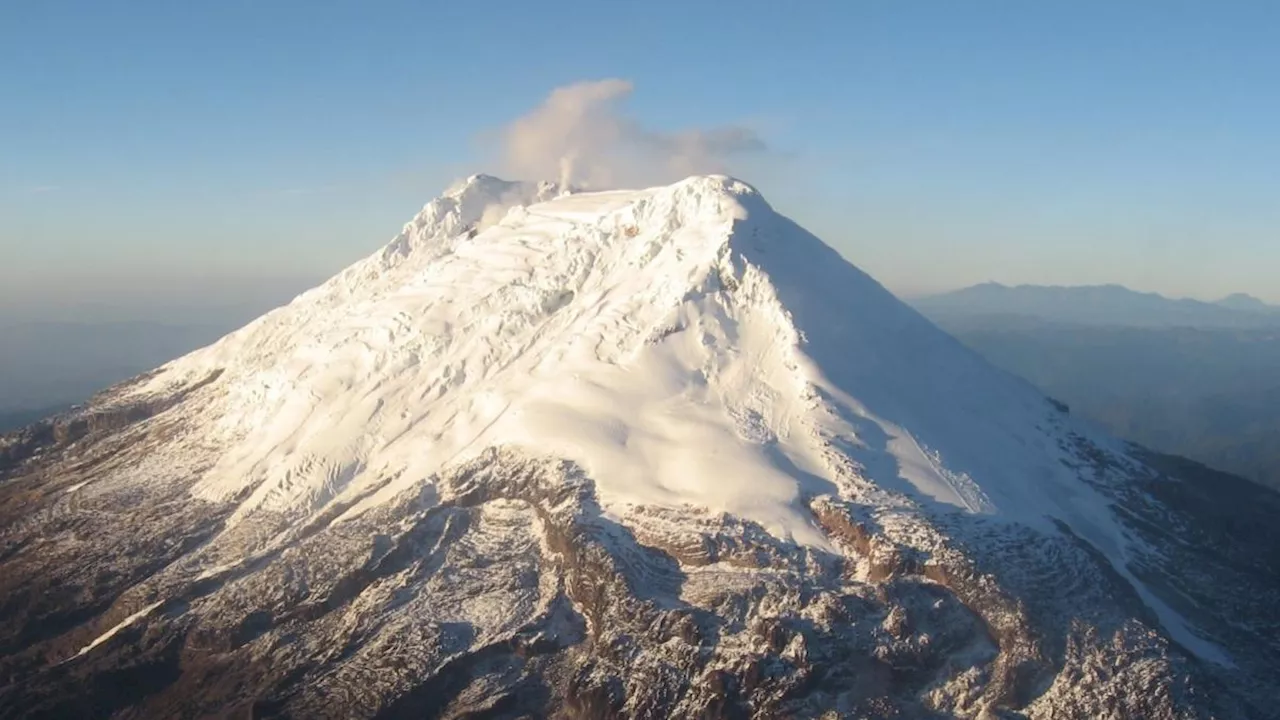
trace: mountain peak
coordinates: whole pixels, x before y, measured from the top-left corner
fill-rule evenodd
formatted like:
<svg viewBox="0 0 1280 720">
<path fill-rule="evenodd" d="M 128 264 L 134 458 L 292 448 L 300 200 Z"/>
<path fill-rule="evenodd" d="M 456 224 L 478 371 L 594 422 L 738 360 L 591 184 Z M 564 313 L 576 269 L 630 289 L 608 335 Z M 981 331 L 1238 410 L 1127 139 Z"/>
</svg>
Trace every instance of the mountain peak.
<svg viewBox="0 0 1280 720">
<path fill-rule="evenodd" d="M 264 397 L 267 384 L 281 383 L 276 402 L 227 403 L 223 423 L 227 440 L 240 447 L 197 488 L 211 499 L 229 498 L 257 485 L 236 519 L 261 511 L 314 512 L 338 496 L 362 493 L 398 466 L 406 481 L 434 473 L 484 447 L 510 444 L 561 454 L 597 473 L 607 502 L 672 506 L 691 503 L 756 519 L 784 536 L 823 542 L 799 510 L 799 484 L 740 438 L 790 436 L 801 415 L 793 408 L 782 414 L 738 393 L 794 396 L 797 371 L 755 380 L 739 354 L 760 359 L 755 343 L 780 344 L 773 362 L 782 362 L 797 338 L 761 271 L 734 253 L 736 244 L 758 253 L 773 212 L 751 186 L 726 176 L 699 176 L 647 190 L 563 194 L 552 184 L 533 185 L 474 175 L 431 202 L 390 246 L 322 287 L 217 344 L 169 366 L 147 386 L 150 390 L 221 368 L 234 398 Z M 685 408 L 685 431 L 716 452 L 718 467 L 738 467 L 743 484 L 721 488 L 707 456 L 684 451 L 685 438 L 662 427 L 676 408 Z M 293 376 L 263 371 L 322 348 L 330 359 Z M 325 473 L 299 474 L 299 462 L 315 467 L 358 468 L 336 484 Z M 337 433 L 361 436 L 357 445 L 337 443 L 332 417 L 347 417 Z M 310 408 L 302 418 L 285 409 L 297 400 Z M 627 428 L 621 440 L 591 428 Z M 393 482 L 377 497 L 390 498 L 404 486 Z M 736 378 L 731 392 L 717 378 L 726 374 Z M 277 449 L 284 436 L 293 436 L 288 453 Z M 378 500 L 371 499 L 351 510 L 362 513 Z M 750 231 L 734 229 L 751 218 Z"/>
<path fill-rule="evenodd" d="M 0 689 L 0 707 L 43 707 L 51 717 L 77 714 L 56 702 L 71 686 L 95 693 L 119 667 L 160 667 L 183 680 L 143 698 L 156 716 L 204 713 L 260 701 L 286 715 L 519 715 L 820 716 L 827 714 L 973 717 L 1010 708 L 1029 717 L 1170 716 L 1184 697 L 1209 704 L 1219 682 L 1263 697 L 1275 648 L 1263 628 L 1273 613 L 1265 572 L 1248 569 L 1221 506 L 1222 492 L 1169 504 L 1158 499 L 1190 488 L 1158 474 L 1133 448 L 1102 434 L 1022 382 L 987 364 L 732 177 L 698 176 L 655 188 L 590 193 L 474 175 L 430 202 L 387 247 L 222 340 L 109 392 L 75 414 L 0 444 L 0 526 L 9 528 L 0 569 L 17 602 L 42 603 L 0 620 L 3 637 L 38 638 L 29 656 L 67 662 L 30 676 L 28 656 L 0 670 L 22 680 Z M 47 642 L 46 618 L 90 619 Z M 98 578 L 81 593 L 53 592 L 83 576 Z M 1198 572 L 1169 582 L 1191 552 Z M 1190 518 L 1208 503 L 1212 534 Z M 1269 518 L 1265 497 L 1246 508 Z"/>
<path fill-rule="evenodd" d="M 914 299 L 915 306 L 936 319 L 1009 315 L 1018 315 L 1043 321 L 1088 325 L 1138 327 L 1247 328 L 1274 327 L 1280 315 L 1267 312 L 1273 309 L 1250 296 L 1238 295 L 1213 303 L 1186 298 L 1169 298 L 1153 292 L 1139 292 L 1117 284 L 1080 286 L 1024 285 L 1008 287 L 992 283 L 984 283 L 953 291 Z"/>
<path fill-rule="evenodd" d="M 935 506 L 1048 528 L 1076 513 L 1076 506 L 1046 502 L 1046 487 L 1026 485 L 1028 475 L 1049 484 L 1077 482 L 1054 461 L 1056 434 L 1028 430 L 1054 417 L 1050 403 L 1028 386 L 991 368 L 907 307 L 816 238 L 775 212 L 753 187 L 731 177 L 710 174 L 642 190 L 563 194 L 558 187 L 473 176 L 430 203 L 391 245 L 318 289 L 203 351 L 173 363 L 143 387 L 152 392 L 219 371 L 230 399 L 219 409 L 222 441 L 234 447 L 195 489 L 217 502 L 253 490 L 233 520 L 263 511 L 311 514 L 342 497 L 362 497 L 346 514 L 357 514 L 486 447 L 514 445 L 567 458 L 587 468 L 609 507 L 704 507 L 752 520 L 782 537 L 823 546 L 802 499 L 842 484 L 845 471 L 829 461 L 831 443 L 846 447 L 870 467 L 904 468 L 871 480 Z M 373 491 L 391 473 L 401 478 Z"/>
<path fill-rule="evenodd" d="M 1234 293 L 1217 301 L 1217 305 L 1230 308 L 1237 310 L 1252 311 L 1261 311 L 1265 312 L 1278 310 L 1275 307 L 1250 294 L 1244 293 Z"/>
</svg>

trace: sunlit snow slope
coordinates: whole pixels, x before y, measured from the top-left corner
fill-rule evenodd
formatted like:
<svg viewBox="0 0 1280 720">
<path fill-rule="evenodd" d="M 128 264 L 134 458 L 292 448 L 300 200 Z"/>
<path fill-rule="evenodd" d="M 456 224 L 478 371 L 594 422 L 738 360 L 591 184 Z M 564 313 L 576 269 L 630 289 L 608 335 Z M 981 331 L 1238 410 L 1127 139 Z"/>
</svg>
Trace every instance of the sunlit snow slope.
<svg viewBox="0 0 1280 720">
<path fill-rule="evenodd" d="M 903 495 L 936 510 L 981 513 L 1046 528 L 1051 517 L 1064 521 L 1123 566 L 1125 539 L 1101 501 L 1062 460 L 1062 431 L 1051 426 L 1053 407 L 1033 389 L 982 362 L 811 235 L 775 212 L 750 186 L 728 177 L 700 177 L 644 191 L 575 193 L 475 176 L 431 202 L 389 247 L 208 349 L 174 362 L 135 392 L 160 391 L 222 370 L 227 396 L 208 420 L 210 441 L 228 450 L 196 489 L 205 498 L 223 500 L 247 493 L 239 519 L 263 509 L 306 516 L 341 498 L 350 517 L 489 447 L 512 444 L 580 462 L 595 481 L 607 510 L 621 514 L 634 505 L 694 506 L 754 520 L 780 536 L 821 545 L 802 498 L 832 491 L 853 470 L 891 503 Z"/>
</svg>

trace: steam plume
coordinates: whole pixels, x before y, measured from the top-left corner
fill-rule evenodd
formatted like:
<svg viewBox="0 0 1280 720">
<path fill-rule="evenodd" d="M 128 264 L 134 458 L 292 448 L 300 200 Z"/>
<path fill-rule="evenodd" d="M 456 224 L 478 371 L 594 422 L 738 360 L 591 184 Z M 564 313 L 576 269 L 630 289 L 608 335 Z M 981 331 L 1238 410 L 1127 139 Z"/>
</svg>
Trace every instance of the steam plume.
<svg viewBox="0 0 1280 720">
<path fill-rule="evenodd" d="M 737 156 L 767 151 L 766 145 L 752 129 L 736 125 L 671 133 L 646 128 L 625 112 L 625 101 L 633 91 L 633 84 L 620 78 L 576 83 L 554 89 L 540 106 L 509 124 L 501 133 L 504 173 L 526 179 L 557 178 L 561 183 L 590 188 L 654 185 L 669 182 L 694 174 L 730 172 L 729 161 Z"/>
</svg>

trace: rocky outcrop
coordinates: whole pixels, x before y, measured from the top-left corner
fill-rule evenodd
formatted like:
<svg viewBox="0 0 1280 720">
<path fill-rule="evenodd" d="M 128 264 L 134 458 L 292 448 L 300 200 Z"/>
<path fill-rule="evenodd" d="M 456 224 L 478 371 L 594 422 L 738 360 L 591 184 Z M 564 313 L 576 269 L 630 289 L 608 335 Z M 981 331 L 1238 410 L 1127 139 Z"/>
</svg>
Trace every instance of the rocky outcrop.
<svg viewBox="0 0 1280 720">
<path fill-rule="evenodd" d="M 187 491 L 196 476 L 175 471 L 170 481 L 140 488 L 128 484 L 65 490 L 122 461 L 121 450 L 159 432 L 180 440 L 183 431 L 155 416 L 119 429 L 103 426 L 24 465 L 4 483 L 0 715 L 8 717 L 779 717 L 1263 717 L 1246 696 L 1224 692 L 1221 678 L 1167 639 L 1131 589 L 1086 545 L 1066 532 L 1055 536 L 962 518 L 903 528 L 868 507 L 827 495 L 811 500 L 814 520 L 831 542 L 830 550 L 795 545 L 737 518 L 639 507 L 621 518 L 601 510 L 591 478 L 571 463 L 496 448 L 361 515 L 345 518 L 346 504 L 303 524 L 264 512 L 230 527 L 222 522 L 236 507 L 193 500 Z"/>
</svg>

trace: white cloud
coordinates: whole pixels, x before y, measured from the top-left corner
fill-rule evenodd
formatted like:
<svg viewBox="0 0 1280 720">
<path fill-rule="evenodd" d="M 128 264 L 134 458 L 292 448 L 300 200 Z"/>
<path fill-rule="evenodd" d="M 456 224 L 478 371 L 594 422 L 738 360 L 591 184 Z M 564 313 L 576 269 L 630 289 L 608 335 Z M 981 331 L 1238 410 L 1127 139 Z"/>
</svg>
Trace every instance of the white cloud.
<svg viewBox="0 0 1280 720">
<path fill-rule="evenodd" d="M 768 151 L 765 143 L 750 127 L 734 126 L 667 132 L 646 128 L 625 111 L 625 102 L 634 90 L 632 83 L 621 78 L 581 82 L 557 88 L 534 110 L 510 123 L 501 135 L 504 174 L 525 179 L 553 179 L 589 188 L 639 186 L 670 182 L 693 174 L 730 173 L 730 160 L 740 156 Z"/>
</svg>

